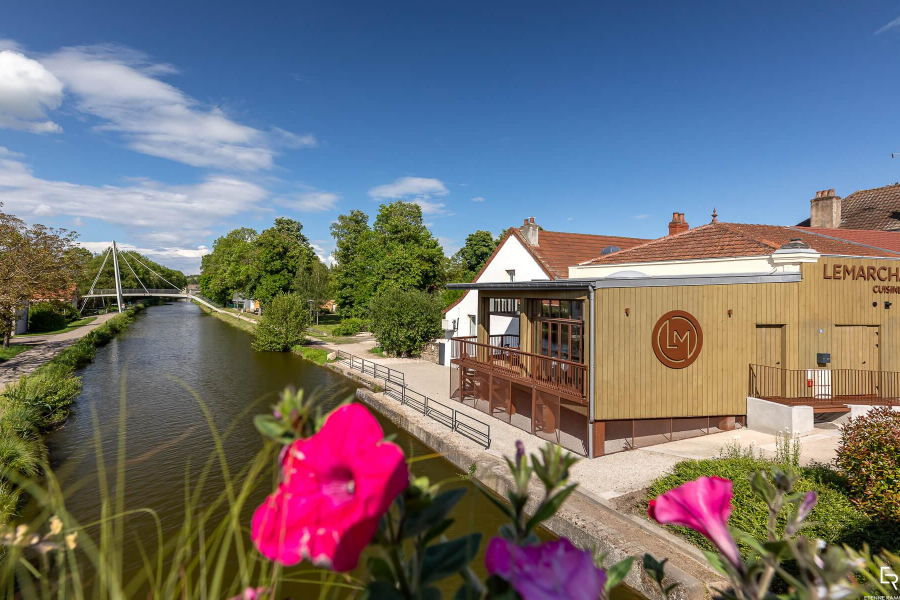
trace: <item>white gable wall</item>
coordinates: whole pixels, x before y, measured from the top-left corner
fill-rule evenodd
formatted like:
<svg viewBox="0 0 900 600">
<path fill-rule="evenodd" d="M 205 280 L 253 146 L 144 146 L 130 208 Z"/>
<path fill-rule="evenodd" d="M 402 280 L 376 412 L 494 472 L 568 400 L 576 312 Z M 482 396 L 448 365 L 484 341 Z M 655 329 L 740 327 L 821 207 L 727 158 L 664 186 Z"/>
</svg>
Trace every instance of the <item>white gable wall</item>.
<svg viewBox="0 0 900 600">
<path fill-rule="evenodd" d="M 510 234 L 475 282 L 509 282 L 508 270 L 515 270 L 515 281 L 550 280 L 549 276 L 544 271 L 541 266 L 515 235 Z M 477 323 L 479 291 L 470 289 L 460 302 L 445 313 L 443 318 L 449 321 L 451 327 L 456 323 L 456 329 L 445 330 L 445 341 L 453 337 L 470 335 L 470 316 L 474 316 Z M 494 316 L 490 324 L 490 330 L 492 334 L 509 333 L 518 333 L 518 318 Z M 445 353 L 445 364 L 449 365 L 450 354 L 449 349 Z"/>
</svg>

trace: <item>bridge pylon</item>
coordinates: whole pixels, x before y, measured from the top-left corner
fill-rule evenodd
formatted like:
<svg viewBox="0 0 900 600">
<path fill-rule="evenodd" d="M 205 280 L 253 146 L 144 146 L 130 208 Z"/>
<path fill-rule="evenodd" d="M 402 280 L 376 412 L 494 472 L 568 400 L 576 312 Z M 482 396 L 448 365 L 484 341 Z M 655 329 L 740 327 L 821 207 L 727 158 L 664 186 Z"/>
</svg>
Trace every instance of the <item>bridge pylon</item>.
<svg viewBox="0 0 900 600">
<path fill-rule="evenodd" d="M 124 303 L 118 257 L 118 252 L 115 240 L 112 240 L 112 251 L 114 271 L 114 278 L 115 282 L 118 312 L 122 313 L 124 309 Z"/>
</svg>

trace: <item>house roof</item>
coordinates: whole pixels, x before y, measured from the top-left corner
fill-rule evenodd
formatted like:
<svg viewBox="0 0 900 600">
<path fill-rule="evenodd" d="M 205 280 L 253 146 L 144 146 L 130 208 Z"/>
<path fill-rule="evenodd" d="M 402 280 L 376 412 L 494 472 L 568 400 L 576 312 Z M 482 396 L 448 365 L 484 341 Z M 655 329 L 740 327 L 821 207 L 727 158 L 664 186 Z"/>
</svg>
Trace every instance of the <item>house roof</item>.
<svg viewBox="0 0 900 600">
<path fill-rule="evenodd" d="M 900 258 L 900 253 L 885 249 L 820 234 L 808 228 L 797 228 L 781 226 L 713 222 L 678 234 L 657 239 L 635 247 L 580 263 L 584 265 L 594 265 L 739 257 L 768 255 L 793 239 L 800 239 L 813 249 L 823 254 L 858 256 L 879 256 Z"/>
<path fill-rule="evenodd" d="M 900 182 L 886 186 L 858 191 L 844 198 L 841 203 L 841 229 L 900 231 Z M 797 226 L 810 226 L 810 219 L 806 219 Z"/>
<path fill-rule="evenodd" d="M 616 246 L 622 249 L 634 247 L 647 241 L 647 239 L 574 233 L 558 232 L 538 230 L 538 245 L 531 245 L 518 228 L 510 228 L 507 234 L 488 258 L 473 280 L 477 281 L 511 235 L 515 236 L 532 256 L 550 280 L 563 279 L 568 278 L 568 267 L 601 254 L 602 250 L 610 246 Z M 443 312 L 447 312 L 461 302 L 468 292 L 447 307 Z"/>
<path fill-rule="evenodd" d="M 635 247 L 650 240 L 646 239 L 587 234 L 546 231 L 542 230 L 538 232 L 538 245 L 529 245 L 519 230 L 514 230 L 524 245 L 532 254 L 552 279 L 563 279 L 568 278 L 568 267 L 600 255 L 605 248 L 615 246 L 623 250 Z"/>
<path fill-rule="evenodd" d="M 854 242 L 874 247 L 900 252 L 900 231 L 869 230 L 851 229 L 840 229 L 818 228 L 798 227 L 798 229 L 803 230 L 822 235 Z"/>
</svg>

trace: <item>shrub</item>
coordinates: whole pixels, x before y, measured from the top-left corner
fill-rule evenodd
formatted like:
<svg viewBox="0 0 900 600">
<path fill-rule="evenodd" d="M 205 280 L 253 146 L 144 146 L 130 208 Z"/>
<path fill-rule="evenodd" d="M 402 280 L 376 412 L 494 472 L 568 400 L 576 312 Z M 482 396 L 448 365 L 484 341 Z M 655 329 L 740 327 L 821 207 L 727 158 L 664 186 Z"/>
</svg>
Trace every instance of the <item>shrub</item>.
<svg viewBox="0 0 900 600">
<path fill-rule="evenodd" d="M 900 549 L 900 523 L 871 518 L 851 503 L 846 480 L 833 470 L 823 465 L 815 465 L 796 470 L 800 476 L 794 488 L 799 492 L 817 491 L 819 500 L 809 518 L 810 526 L 804 532 L 809 537 L 822 539 L 830 543 L 845 544 L 858 549 L 866 542 L 875 550 L 882 548 L 893 551 Z M 673 467 L 673 472 L 654 481 L 648 489 L 645 501 L 649 500 L 688 481 L 704 476 L 715 476 L 730 479 L 733 483 L 734 498 L 730 524 L 750 534 L 759 540 L 766 541 L 769 510 L 764 502 L 752 492 L 749 479 L 752 474 L 762 469 L 771 470 L 774 462 L 757 458 L 732 458 L 682 461 Z M 696 546 L 711 550 L 713 546 L 697 532 L 679 527 L 672 528 Z M 782 514 L 778 524 L 779 532 L 783 530 L 786 515 Z M 742 551 L 746 554 L 750 547 L 741 544 Z"/>
<path fill-rule="evenodd" d="M 369 324 L 366 320 L 354 317 L 345 319 L 332 329 L 332 336 L 353 336 L 361 332 L 369 329 Z"/>
<path fill-rule="evenodd" d="M 310 325 L 309 309 L 305 301 L 297 294 L 279 293 L 268 303 L 256 328 L 253 348 L 259 351 L 287 351 L 304 341 L 306 331 Z"/>
<path fill-rule="evenodd" d="M 65 328 L 69 322 L 64 315 L 59 311 L 55 305 L 49 302 L 39 302 L 29 307 L 28 324 L 29 331 L 36 332 L 40 332 L 53 331 Z"/>
<path fill-rule="evenodd" d="M 841 440 L 837 453 L 836 466 L 847 477 L 851 496 L 856 504 L 869 514 L 900 520 L 900 413 L 889 407 L 877 407 L 866 415 L 852 419 L 842 428 Z"/>
<path fill-rule="evenodd" d="M 424 344 L 443 333 L 440 324 L 441 309 L 439 300 L 432 295 L 419 290 L 400 290 L 396 289 L 387 292 L 373 299 L 370 305 L 371 331 L 385 352 L 406 355 L 420 352 Z"/>
</svg>

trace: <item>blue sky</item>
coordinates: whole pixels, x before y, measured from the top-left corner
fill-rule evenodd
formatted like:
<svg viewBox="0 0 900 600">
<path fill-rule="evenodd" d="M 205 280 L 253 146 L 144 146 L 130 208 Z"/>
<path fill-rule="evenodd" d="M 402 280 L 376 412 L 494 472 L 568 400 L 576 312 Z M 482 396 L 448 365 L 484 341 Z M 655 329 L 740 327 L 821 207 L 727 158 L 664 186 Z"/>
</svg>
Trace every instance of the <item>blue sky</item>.
<svg viewBox="0 0 900 600">
<path fill-rule="evenodd" d="M 707 222 L 714 206 L 723 221 L 793 224 L 805 217 L 814 191 L 834 187 L 840 195 L 900 181 L 898 118 L 900 107 L 900 2 L 690 3 L 545 3 L 511 2 L 256 3 L 220 2 L 16 2 L 4 7 L 0 33 L 0 197 L 5 209 L 32 222 L 75 228 L 94 250 L 112 238 L 132 244 L 162 262 L 192 273 L 216 236 L 240 225 L 265 229 L 277 215 L 297 218 L 325 258 L 333 245 L 328 228 L 337 215 L 356 207 L 373 216 L 384 198 L 417 199 L 449 255 L 477 228 L 497 232 L 532 215 L 545 229 L 649 237 L 662 236 L 673 211 L 685 212 L 691 226 Z"/>
</svg>

